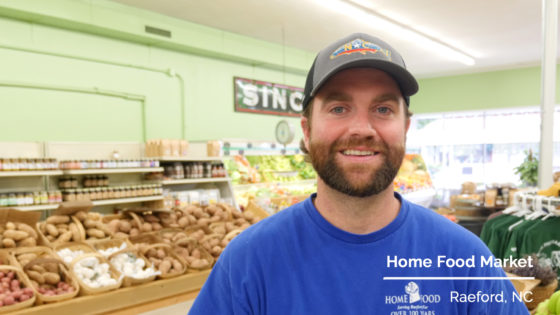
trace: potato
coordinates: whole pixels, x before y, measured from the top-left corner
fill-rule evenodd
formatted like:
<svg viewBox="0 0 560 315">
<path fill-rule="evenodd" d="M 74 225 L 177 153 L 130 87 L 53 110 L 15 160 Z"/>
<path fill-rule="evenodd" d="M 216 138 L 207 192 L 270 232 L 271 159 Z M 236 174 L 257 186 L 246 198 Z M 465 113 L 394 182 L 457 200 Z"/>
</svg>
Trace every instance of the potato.
<svg viewBox="0 0 560 315">
<path fill-rule="evenodd" d="M 190 263 L 190 267 L 198 269 L 200 269 L 208 267 L 209 265 L 208 261 L 205 259 L 196 259 Z"/>
<path fill-rule="evenodd" d="M 31 247 L 36 246 L 36 240 L 32 237 L 29 237 L 17 243 L 18 247 Z"/>
<path fill-rule="evenodd" d="M 80 211 L 74 214 L 74 215 L 77 219 L 81 221 L 85 221 L 88 217 L 88 214 L 84 211 Z"/>
<path fill-rule="evenodd" d="M 101 220 L 101 214 L 97 212 L 88 212 L 87 215 L 87 219 L 93 220 L 96 221 Z"/>
<path fill-rule="evenodd" d="M 66 215 L 55 215 L 48 217 L 46 220 L 47 223 L 52 224 L 67 223 L 70 221 L 70 217 Z"/>
<path fill-rule="evenodd" d="M 82 222 L 85 228 L 96 228 L 97 224 L 97 222 L 93 220 L 90 219 L 86 219 L 86 220 Z"/>
<path fill-rule="evenodd" d="M 114 238 L 127 238 L 128 236 L 128 234 L 121 232 L 117 232 L 114 234 Z"/>
<path fill-rule="evenodd" d="M 146 222 L 155 223 L 161 221 L 156 216 L 152 215 L 146 215 L 145 214 L 144 219 Z"/>
<path fill-rule="evenodd" d="M 36 271 L 32 270 L 28 270 L 27 273 L 30 279 L 34 280 L 39 284 L 43 284 L 45 283 L 45 279 L 43 276 L 43 275 Z"/>
<path fill-rule="evenodd" d="M 182 228 L 186 227 L 189 223 L 189 221 L 188 217 L 181 217 L 178 221 L 179 226 Z"/>
<path fill-rule="evenodd" d="M 16 246 L 16 244 L 14 240 L 10 238 L 6 238 L 2 239 L 3 248 L 15 248 Z"/>
<path fill-rule="evenodd" d="M 119 223 L 119 230 L 125 233 L 129 233 L 131 229 L 131 223 L 125 220 L 120 220 Z"/>
<path fill-rule="evenodd" d="M 191 254 L 191 256 L 195 257 L 196 258 L 201 258 L 201 254 L 199 249 L 194 249 Z"/>
<path fill-rule="evenodd" d="M 34 271 L 36 271 L 42 274 L 46 272 L 47 272 L 45 268 L 43 266 L 39 265 L 33 265 L 30 269 Z"/>
<path fill-rule="evenodd" d="M 174 270 L 178 272 L 182 270 L 183 269 L 183 265 L 176 259 L 172 259 L 172 265 Z"/>
<path fill-rule="evenodd" d="M 29 261 L 34 259 L 37 258 L 37 254 L 33 253 L 27 253 L 23 254 L 17 255 L 17 260 L 20 261 L 25 260 Z"/>
<path fill-rule="evenodd" d="M 104 232 L 98 229 L 93 228 L 89 228 L 88 230 L 87 228 L 86 234 L 93 237 L 100 238 L 104 238 L 106 237 Z"/>
<path fill-rule="evenodd" d="M 198 218 L 197 224 L 201 226 L 208 226 L 211 221 L 209 219 L 205 218 L 200 218 L 199 220 Z"/>
<path fill-rule="evenodd" d="M 158 231 L 162 229 L 163 227 L 160 223 L 154 222 L 156 223 L 152 223 L 152 230 L 154 231 Z"/>
<path fill-rule="evenodd" d="M 16 222 L 16 228 L 21 231 L 27 232 L 29 236 L 33 237 L 35 239 L 39 238 L 35 230 L 30 226 L 24 223 L 22 223 L 18 222 L 17 224 Z"/>
<path fill-rule="evenodd" d="M 142 226 L 140 230 L 143 232 L 151 232 L 152 230 L 152 225 L 150 223 L 146 222 L 147 223 L 143 223 Z"/>
<path fill-rule="evenodd" d="M 71 223 L 69 226 L 69 229 L 72 234 L 72 240 L 77 242 L 81 240 L 81 235 L 80 231 L 78 227 L 75 223 Z"/>
<path fill-rule="evenodd" d="M 14 230 L 16 229 L 16 225 L 12 222 L 7 222 L 5 226 L 6 226 L 6 230 Z"/>
<path fill-rule="evenodd" d="M 53 224 L 48 224 L 48 222 L 45 226 L 45 228 L 49 235 L 53 235 L 51 236 L 56 237 L 59 235 L 59 231 L 58 230 Z"/>
<path fill-rule="evenodd" d="M 170 271 L 172 264 L 169 260 L 163 260 L 159 265 L 158 269 L 161 273 L 165 275 L 166 274 Z"/>
<path fill-rule="evenodd" d="M 158 258 L 162 259 L 166 257 L 166 252 L 162 249 L 157 249 L 157 254 L 156 254 Z"/>
<path fill-rule="evenodd" d="M 10 238 L 14 240 L 15 241 L 19 241 L 29 237 L 29 234 L 26 232 L 22 231 L 10 230 L 6 230 L 5 232 L 4 230 L 3 237 L 6 238 Z"/>
<path fill-rule="evenodd" d="M 43 274 L 44 279 L 47 284 L 55 285 L 59 283 L 60 281 L 60 276 L 58 273 L 48 272 Z"/>
<path fill-rule="evenodd" d="M 107 224 L 108 228 L 111 232 L 112 233 L 117 233 L 119 230 L 119 220 L 112 220 Z"/>
<path fill-rule="evenodd" d="M 67 232 L 62 233 L 56 240 L 55 242 L 60 243 L 62 243 L 70 241 L 72 237 L 72 233 L 71 231 L 67 231 Z"/>
</svg>

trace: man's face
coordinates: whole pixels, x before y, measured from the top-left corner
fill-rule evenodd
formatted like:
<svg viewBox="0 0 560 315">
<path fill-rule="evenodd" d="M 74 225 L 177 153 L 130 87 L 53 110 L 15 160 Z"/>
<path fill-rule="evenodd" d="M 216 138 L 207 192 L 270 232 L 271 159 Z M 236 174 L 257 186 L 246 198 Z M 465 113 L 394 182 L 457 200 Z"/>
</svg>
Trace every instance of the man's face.
<svg viewBox="0 0 560 315">
<path fill-rule="evenodd" d="M 331 188 L 351 196 L 362 197 L 378 194 L 391 184 L 398 171 L 404 155 L 406 134 L 410 121 L 405 116 L 404 101 L 397 83 L 385 72 L 370 68 L 354 68 L 341 71 L 328 80 L 313 99 L 311 122 L 304 117 L 301 122 L 304 133 L 304 138 L 313 166 L 322 180 Z"/>
</svg>

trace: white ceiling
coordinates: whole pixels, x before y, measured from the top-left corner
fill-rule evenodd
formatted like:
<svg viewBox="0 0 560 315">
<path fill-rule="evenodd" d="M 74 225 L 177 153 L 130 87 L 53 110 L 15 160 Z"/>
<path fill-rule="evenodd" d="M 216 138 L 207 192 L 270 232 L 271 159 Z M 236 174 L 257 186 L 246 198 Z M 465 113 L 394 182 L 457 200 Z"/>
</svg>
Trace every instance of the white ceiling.
<svg viewBox="0 0 560 315">
<path fill-rule="evenodd" d="M 379 37 L 388 42 L 402 54 L 411 72 L 419 77 L 429 77 L 540 65 L 542 54 L 542 34 L 541 1 L 537 0 L 365 0 L 370 8 L 397 21 L 413 27 L 464 50 L 474 57 L 476 65 L 469 66 L 443 58 L 415 43 L 396 38 L 386 31 L 353 19 L 319 5 L 315 0 L 112 0 L 117 2 L 223 30 L 315 52 L 335 40 L 353 32 L 365 32 Z"/>
</svg>

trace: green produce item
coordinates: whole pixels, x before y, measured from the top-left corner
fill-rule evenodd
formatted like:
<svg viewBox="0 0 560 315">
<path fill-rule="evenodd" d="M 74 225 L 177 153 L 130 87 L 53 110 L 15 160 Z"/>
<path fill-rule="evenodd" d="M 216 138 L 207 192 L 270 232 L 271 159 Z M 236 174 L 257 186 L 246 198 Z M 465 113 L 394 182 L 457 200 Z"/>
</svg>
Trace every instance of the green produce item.
<svg viewBox="0 0 560 315">
<path fill-rule="evenodd" d="M 549 313 L 554 314 L 558 313 L 557 312 L 557 306 L 560 296 L 560 291 L 557 291 L 553 293 L 549 299 L 548 308 Z"/>
<path fill-rule="evenodd" d="M 546 300 L 538 304 L 537 309 L 535 315 L 547 315 L 549 314 L 548 309 L 549 299 Z"/>
</svg>

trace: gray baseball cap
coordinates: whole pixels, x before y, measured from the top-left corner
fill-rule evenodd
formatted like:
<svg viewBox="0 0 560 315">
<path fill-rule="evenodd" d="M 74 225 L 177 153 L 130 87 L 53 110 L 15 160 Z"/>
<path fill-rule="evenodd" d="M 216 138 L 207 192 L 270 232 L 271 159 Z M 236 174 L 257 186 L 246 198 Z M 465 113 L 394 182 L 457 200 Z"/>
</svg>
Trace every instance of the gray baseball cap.
<svg viewBox="0 0 560 315">
<path fill-rule="evenodd" d="M 322 86 L 330 78 L 341 70 L 359 67 L 369 67 L 378 69 L 383 71 L 390 75 L 398 84 L 408 107 L 409 103 L 409 97 L 418 91 L 418 83 L 411 73 L 407 70 L 403 59 L 399 53 L 387 43 L 376 37 L 362 33 L 354 33 L 339 40 L 331 44 L 319 52 L 314 61 L 308 73 L 304 90 L 304 97 L 302 103 L 304 110 Z"/>
</svg>

